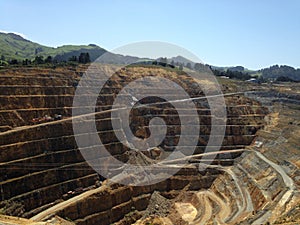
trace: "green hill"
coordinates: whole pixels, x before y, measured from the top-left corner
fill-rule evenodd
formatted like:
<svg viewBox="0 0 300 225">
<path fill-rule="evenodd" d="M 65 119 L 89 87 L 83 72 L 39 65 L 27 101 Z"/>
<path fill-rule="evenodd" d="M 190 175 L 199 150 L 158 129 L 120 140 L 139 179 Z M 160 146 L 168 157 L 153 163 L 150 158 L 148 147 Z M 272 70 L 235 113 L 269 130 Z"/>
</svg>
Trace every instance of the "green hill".
<svg viewBox="0 0 300 225">
<path fill-rule="evenodd" d="M 38 56 L 43 56 L 45 60 L 49 55 L 57 62 L 69 61 L 70 58 L 74 58 L 76 55 L 77 61 L 81 53 L 89 53 L 89 60 L 93 61 L 105 53 L 106 53 L 100 62 L 120 64 L 130 64 L 141 60 L 145 61 L 150 59 L 143 59 L 132 56 L 127 56 L 111 53 L 100 47 L 94 44 L 86 45 L 65 45 L 55 48 L 42 45 L 28 40 L 15 33 L 4 33 L 0 32 L 0 66 L 8 65 L 8 62 L 14 59 L 20 61 L 15 64 L 17 64 L 26 59 L 33 60 Z M 287 80 L 300 81 L 300 69 L 296 69 L 292 67 L 284 65 L 280 66 L 276 65 L 256 71 L 249 70 L 241 66 L 225 67 L 210 66 L 216 75 L 227 76 L 234 78 L 234 74 L 243 79 L 247 79 L 250 77 L 259 77 L 266 80 L 272 80 L 288 78 Z M 189 64 L 192 68 L 195 64 L 195 63 L 181 56 L 179 56 L 168 59 L 169 62 L 180 63 L 184 65 Z"/>
<path fill-rule="evenodd" d="M 94 60 L 104 53 L 106 52 L 106 50 L 96 45 L 90 44 L 92 45 L 66 45 L 59 47 L 55 48 L 42 45 L 29 41 L 18 35 L 13 33 L 0 33 L 0 54 L 2 61 L 4 58 L 7 62 L 12 59 L 22 60 L 27 58 L 28 59 L 33 59 L 37 56 L 45 56 L 43 57 L 51 56 L 55 59 L 57 59 L 60 61 L 67 60 L 73 56 L 79 56 L 83 52 L 88 52 L 90 56 L 91 60 Z"/>
</svg>

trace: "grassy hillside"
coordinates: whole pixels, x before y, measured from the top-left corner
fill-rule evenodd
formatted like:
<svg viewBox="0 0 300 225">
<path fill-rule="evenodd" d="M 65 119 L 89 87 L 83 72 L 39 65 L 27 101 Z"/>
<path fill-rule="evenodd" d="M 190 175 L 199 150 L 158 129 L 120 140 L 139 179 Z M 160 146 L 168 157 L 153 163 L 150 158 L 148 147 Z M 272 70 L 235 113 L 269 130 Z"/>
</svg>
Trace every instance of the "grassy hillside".
<svg viewBox="0 0 300 225">
<path fill-rule="evenodd" d="M 13 59 L 21 60 L 26 59 L 34 59 L 37 55 L 46 57 L 50 55 L 54 58 L 57 57 L 62 60 L 68 60 L 72 56 L 79 56 L 81 52 L 88 52 L 92 61 L 104 53 L 106 50 L 95 45 L 66 45 L 59 47 L 55 48 L 42 45 L 29 41 L 18 35 L 11 33 L 0 33 L 0 57 L 3 56 L 6 61 Z"/>
</svg>

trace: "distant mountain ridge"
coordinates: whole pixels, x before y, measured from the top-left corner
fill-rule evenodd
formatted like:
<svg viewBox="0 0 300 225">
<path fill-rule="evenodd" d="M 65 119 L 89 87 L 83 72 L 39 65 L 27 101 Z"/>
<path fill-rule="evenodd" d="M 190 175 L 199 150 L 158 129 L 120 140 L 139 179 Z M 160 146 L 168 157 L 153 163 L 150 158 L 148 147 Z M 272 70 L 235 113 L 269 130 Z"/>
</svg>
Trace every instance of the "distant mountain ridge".
<svg viewBox="0 0 300 225">
<path fill-rule="evenodd" d="M 141 58 L 133 56 L 126 56 L 112 53 L 94 44 L 84 45 L 64 45 L 56 48 L 52 47 L 45 46 L 31 41 L 26 39 L 19 35 L 14 33 L 0 33 L 0 53 L 1 59 L 7 61 L 15 59 L 18 60 L 23 60 L 27 59 L 32 60 L 37 56 L 42 56 L 45 58 L 51 56 L 54 60 L 61 61 L 67 61 L 74 56 L 78 57 L 82 53 L 89 53 L 90 58 L 91 62 L 95 60 L 105 53 L 104 57 L 100 60 L 107 63 L 126 64 L 130 64 L 139 61 L 148 60 L 152 60 L 147 58 Z M 177 56 L 167 60 L 179 63 L 185 64 L 189 62 L 193 65 L 195 63 L 181 56 Z"/>
<path fill-rule="evenodd" d="M 168 58 L 168 62 L 171 63 L 172 61 L 176 63 L 180 63 L 186 65 L 188 63 L 190 63 L 192 67 L 195 65 L 195 62 L 192 61 L 183 57 L 184 56 L 177 55 L 179 56 Z"/>
<path fill-rule="evenodd" d="M 126 56 L 112 53 L 94 44 L 84 45 L 64 45 L 56 48 L 43 45 L 30 41 L 15 33 L 6 33 L 0 32 L 0 61 L 7 61 L 15 59 L 21 61 L 27 59 L 32 60 L 37 56 L 42 56 L 45 58 L 49 56 L 58 61 L 67 61 L 72 57 L 76 56 L 77 57 L 82 53 L 89 53 L 90 59 L 92 62 L 105 53 L 105 57 L 103 57 L 102 61 L 108 63 L 125 64 L 129 64 L 145 60 L 152 60 L 150 59 L 144 59 L 133 56 Z M 246 73 L 263 77 L 264 79 L 274 80 L 278 78 L 285 77 L 296 81 L 300 81 L 300 70 L 289 66 L 280 66 L 277 65 L 256 71 L 249 70 L 241 66 L 227 67 L 223 67 L 211 66 L 212 69 L 222 71 L 227 71 Z M 193 68 L 197 63 L 194 62 L 179 55 L 177 56 L 166 59 L 168 63 L 172 63 L 179 64 Z"/>
<path fill-rule="evenodd" d="M 67 60 L 73 56 L 78 56 L 82 52 L 89 52 L 91 60 L 94 60 L 107 51 L 99 46 L 91 44 L 92 45 L 66 45 L 55 48 L 42 45 L 38 44 L 39 43 L 32 42 L 14 33 L 0 33 L 0 56 L 6 60 L 17 59 L 15 60 L 33 59 L 37 56 L 41 56 L 45 57 L 50 56 L 54 58 L 57 58 L 61 60 Z"/>
</svg>

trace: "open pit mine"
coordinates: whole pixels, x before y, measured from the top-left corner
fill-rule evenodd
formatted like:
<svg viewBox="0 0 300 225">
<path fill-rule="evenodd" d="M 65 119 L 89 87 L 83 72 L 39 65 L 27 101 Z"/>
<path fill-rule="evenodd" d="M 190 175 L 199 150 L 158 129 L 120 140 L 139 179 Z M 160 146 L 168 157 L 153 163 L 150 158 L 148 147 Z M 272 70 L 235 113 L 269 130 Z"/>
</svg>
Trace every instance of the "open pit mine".
<svg viewBox="0 0 300 225">
<path fill-rule="evenodd" d="M 212 129 L 212 116 L 210 107 L 202 91 L 194 86 L 192 80 L 183 72 L 175 69 L 158 66 L 129 66 L 115 73 L 102 89 L 98 96 L 94 115 L 83 115 L 76 121 L 72 116 L 74 94 L 80 80 L 87 68 L 83 64 L 75 67 L 40 68 L 36 67 L 18 67 L 0 70 L 0 224 L 56 225 L 114 225 L 148 225 L 253 224 L 300 224 L 300 218 L 300 83 L 256 84 L 249 82 L 218 78 L 224 97 L 226 108 L 225 135 L 220 149 L 209 153 L 214 159 L 202 170 L 198 169 L 205 164 L 205 151 Z M 152 76 L 154 84 L 157 76 L 172 80 L 180 85 L 193 98 L 200 123 L 200 133 L 189 134 L 198 138 L 197 146 L 189 146 L 189 141 L 184 146 L 187 151 L 193 149 L 193 155 L 186 155 L 186 161 L 176 160 L 165 161 L 160 168 L 181 168 L 172 176 L 155 184 L 134 186 L 115 183 L 97 173 L 86 161 L 76 143 L 76 135 L 88 136 L 88 133 L 74 134 L 73 123 L 96 124 L 98 135 L 105 147 L 114 158 L 122 162 L 142 166 L 156 164 L 172 153 L 178 144 L 181 130 L 180 119 L 172 104 L 153 104 L 155 97 L 146 98 L 130 111 L 130 128 L 136 137 L 144 139 L 150 136 L 149 123 L 152 118 L 161 117 L 167 126 L 166 136 L 158 146 L 147 151 L 134 151 L 122 143 L 118 136 L 122 135 L 122 129 L 113 129 L 113 119 L 117 123 L 121 118 L 111 117 L 112 105 L 116 96 L 125 85 L 146 74 Z M 195 122 L 195 117 L 191 116 L 189 109 L 182 107 L 181 112 L 192 127 Z M 123 173 L 123 179 L 136 179 L 120 170 L 115 170 L 115 176 Z M 166 94 L 171 92 L 166 89 L 154 89 L 156 93 Z M 131 93 L 123 94 L 124 99 L 132 99 Z"/>
</svg>

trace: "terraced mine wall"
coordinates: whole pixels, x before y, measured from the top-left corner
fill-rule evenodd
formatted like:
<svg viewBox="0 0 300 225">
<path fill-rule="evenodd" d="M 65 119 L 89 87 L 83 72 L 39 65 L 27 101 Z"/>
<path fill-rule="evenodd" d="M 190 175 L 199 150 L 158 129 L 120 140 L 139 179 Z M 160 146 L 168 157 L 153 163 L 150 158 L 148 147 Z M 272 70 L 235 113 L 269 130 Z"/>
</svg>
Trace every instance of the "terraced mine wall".
<svg viewBox="0 0 300 225">
<path fill-rule="evenodd" d="M 0 133 L 0 176 L 1 206 L 5 213 L 17 216 L 30 217 L 63 200 L 63 196 L 71 191 L 94 188 L 96 183 L 104 180 L 84 160 L 76 144 L 73 131 L 71 117 L 73 96 L 77 84 L 85 68 L 49 69 L 43 69 L 31 68 L 2 71 L 0 75 L 2 93 L 0 97 L 1 106 L 0 117 L 0 125 L 4 131 Z M 147 187 L 144 191 L 125 187 L 116 188 L 114 195 L 104 194 L 105 198 L 112 199 L 109 205 L 115 210 L 107 212 L 108 208 L 100 205 L 98 209 L 91 207 L 92 203 L 88 199 L 77 209 L 65 209 L 60 215 L 76 220 L 78 224 L 93 224 L 93 220 L 111 222 L 129 212 L 132 206 L 143 209 L 149 198 L 149 194 L 155 190 L 167 191 L 181 189 L 180 183 L 194 183 L 190 186 L 207 189 L 216 177 L 211 175 L 207 176 L 196 174 L 194 177 L 176 176 L 156 186 Z M 240 94 L 226 96 L 227 114 L 227 121 L 225 137 L 221 149 L 226 150 L 243 148 L 253 141 L 256 131 L 263 127 L 265 123 L 264 118 L 267 112 L 259 103 L 249 99 Z M 96 121 L 98 133 L 110 153 L 119 160 L 125 162 L 129 159 L 125 153 L 129 149 L 118 140 L 115 133 L 123 130 L 113 130 L 109 111 L 99 112 L 111 109 L 111 101 L 114 95 L 114 89 L 107 86 L 99 97 L 96 109 Z M 132 122 L 132 129 L 137 136 L 148 137 L 147 129 L 148 120 L 144 112 L 150 110 L 149 116 L 157 115 L 164 116 L 170 116 L 168 122 L 172 127 L 170 135 L 178 132 L 179 122 L 171 107 L 163 110 L 151 107 L 133 113 Z M 200 120 L 201 130 L 195 153 L 203 153 L 210 133 L 210 110 L 206 106 L 203 101 L 197 108 Z M 167 151 L 171 151 L 177 141 L 175 135 L 166 138 L 160 147 Z M 232 164 L 234 159 L 241 154 L 228 154 L 225 158 L 220 156 L 215 159 L 214 164 L 227 163 Z M 40 124 L 33 123 L 34 118 L 48 116 L 54 117 L 55 113 L 62 115 L 62 120 L 46 121 Z M 93 120 L 85 119 L 83 123 L 93 123 Z M 141 68 L 140 73 L 150 69 Z M 121 79 L 126 79 L 125 75 L 117 77 Z M 159 68 L 159 73 L 163 73 L 164 69 Z M 185 88 L 189 88 L 188 81 Z M 83 133 L 75 135 L 89 135 Z M 96 196 L 95 201 L 100 200 Z M 193 90 L 189 91 L 194 94 Z"/>
<path fill-rule="evenodd" d="M 185 191 L 190 191 L 209 188 L 213 181 L 220 173 L 220 172 L 213 170 L 207 171 L 205 175 L 199 175 L 197 168 L 188 168 L 180 171 L 174 177 L 159 183 L 152 185 L 131 187 L 133 186 L 124 186 L 113 184 L 109 187 L 103 185 L 103 190 L 71 205 L 55 213 L 58 215 L 69 218 L 77 224 L 83 225 L 86 224 L 97 224 L 101 225 L 114 223 L 122 219 L 127 214 L 135 210 L 142 211 L 147 208 L 151 195 L 155 191 L 157 191 L 169 198 L 173 198 L 179 195 L 185 187 L 189 186 Z"/>
</svg>

